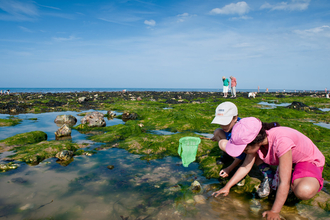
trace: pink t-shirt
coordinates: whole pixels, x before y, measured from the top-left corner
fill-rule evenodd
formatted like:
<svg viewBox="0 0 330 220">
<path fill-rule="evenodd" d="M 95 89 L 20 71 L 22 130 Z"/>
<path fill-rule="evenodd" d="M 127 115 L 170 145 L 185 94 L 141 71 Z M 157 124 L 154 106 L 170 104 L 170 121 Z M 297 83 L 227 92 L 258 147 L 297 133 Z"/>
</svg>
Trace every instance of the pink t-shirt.
<svg viewBox="0 0 330 220">
<path fill-rule="evenodd" d="M 269 148 L 266 156 L 258 149 L 258 154 L 263 161 L 268 164 L 273 165 L 279 165 L 279 158 L 291 149 L 292 151 L 292 161 L 294 165 L 300 162 L 309 162 L 319 167 L 323 167 L 325 163 L 325 158 L 324 156 L 313 142 L 307 137 L 298 131 L 294 129 L 287 127 L 276 127 L 266 131 L 269 144 Z"/>
<path fill-rule="evenodd" d="M 237 78 L 233 77 L 231 79 L 231 87 L 236 87 L 237 83 L 236 79 Z"/>
</svg>

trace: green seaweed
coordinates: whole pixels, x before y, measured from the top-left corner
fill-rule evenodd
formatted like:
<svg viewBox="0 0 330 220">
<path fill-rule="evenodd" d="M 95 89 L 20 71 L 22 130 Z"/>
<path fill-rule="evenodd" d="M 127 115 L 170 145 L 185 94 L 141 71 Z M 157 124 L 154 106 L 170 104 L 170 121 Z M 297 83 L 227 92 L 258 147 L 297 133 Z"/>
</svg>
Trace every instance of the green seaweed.
<svg viewBox="0 0 330 220">
<path fill-rule="evenodd" d="M 33 144 L 36 143 L 47 140 L 47 135 L 45 132 L 39 131 L 31 131 L 33 132 L 29 132 L 18 134 L 0 141 L 0 143 L 3 143 L 8 146 L 17 145 Z"/>
<path fill-rule="evenodd" d="M 15 154 L 10 156 L 9 157 L 16 160 L 35 165 L 39 163 L 48 158 L 54 157 L 58 152 L 65 150 L 75 151 L 80 148 L 78 145 L 73 143 L 69 141 L 41 141 L 43 142 L 32 144 L 26 145 L 18 147 L 15 148 Z"/>
<path fill-rule="evenodd" d="M 14 126 L 18 124 L 21 124 L 19 123 L 23 120 L 16 117 L 10 117 L 7 119 L 0 119 L 0 127 L 7 126 Z"/>
</svg>

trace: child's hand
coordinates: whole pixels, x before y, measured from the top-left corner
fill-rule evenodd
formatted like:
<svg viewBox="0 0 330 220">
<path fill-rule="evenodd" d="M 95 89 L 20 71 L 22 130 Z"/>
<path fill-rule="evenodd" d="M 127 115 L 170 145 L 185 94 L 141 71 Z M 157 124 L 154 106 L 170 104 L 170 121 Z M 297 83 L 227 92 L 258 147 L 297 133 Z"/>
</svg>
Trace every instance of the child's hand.
<svg viewBox="0 0 330 220">
<path fill-rule="evenodd" d="M 224 178 L 229 176 L 230 170 L 229 172 L 228 168 L 225 168 L 221 170 L 219 174 L 220 177 Z"/>
<path fill-rule="evenodd" d="M 212 138 L 210 138 L 212 141 L 216 141 L 216 139 L 214 135 Z"/>
<path fill-rule="evenodd" d="M 262 213 L 264 214 L 262 214 L 265 219 L 265 216 L 267 220 L 281 220 L 280 214 L 278 213 L 276 213 L 270 210 L 271 211 L 266 211 Z"/>
<path fill-rule="evenodd" d="M 221 189 L 213 193 L 213 194 L 211 195 L 216 197 L 222 194 L 225 196 L 227 196 L 229 194 L 229 190 L 228 190 L 224 188 Z"/>
</svg>

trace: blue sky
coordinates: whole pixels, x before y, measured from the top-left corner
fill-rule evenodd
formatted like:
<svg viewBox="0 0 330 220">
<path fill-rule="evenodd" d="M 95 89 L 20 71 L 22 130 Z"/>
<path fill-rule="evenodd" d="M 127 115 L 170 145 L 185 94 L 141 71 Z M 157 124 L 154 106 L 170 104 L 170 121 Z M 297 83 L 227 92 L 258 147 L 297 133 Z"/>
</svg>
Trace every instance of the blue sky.
<svg viewBox="0 0 330 220">
<path fill-rule="evenodd" d="M 235 76 L 238 82 L 237 89 L 250 89 L 257 88 L 323 90 L 330 87 L 329 73 L 330 67 L 330 0 L 286 0 L 282 1 L 266 0 L 235 1 L 219 0 L 93 0 L 38 0 L 32 1 L 0 0 L 0 70 L 1 76 L 0 87 L 70 87 L 133 88 L 222 88 L 222 76 Z"/>
</svg>

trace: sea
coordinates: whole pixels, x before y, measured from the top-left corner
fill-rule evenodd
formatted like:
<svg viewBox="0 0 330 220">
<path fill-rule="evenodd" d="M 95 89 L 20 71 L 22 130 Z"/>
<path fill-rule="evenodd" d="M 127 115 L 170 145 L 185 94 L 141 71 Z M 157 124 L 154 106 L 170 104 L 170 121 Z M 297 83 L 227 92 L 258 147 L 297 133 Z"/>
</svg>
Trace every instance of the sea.
<svg viewBox="0 0 330 220">
<path fill-rule="evenodd" d="M 0 88 L 3 92 L 10 90 L 10 93 L 59 93 L 82 92 L 108 92 L 125 91 L 129 92 L 130 91 L 143 91 L 166 92 L 203 92 L 222 92 L 222 88 Z M 325 92 L 318 90 L 296 90 L 274 89 L 269 89 L 268 92 Z M 258 92 L 258 89 L 237 89 L 237 92 Z M 265 89 L 260 89 L 259 92 L 265 92 Z"/>
</svg>

